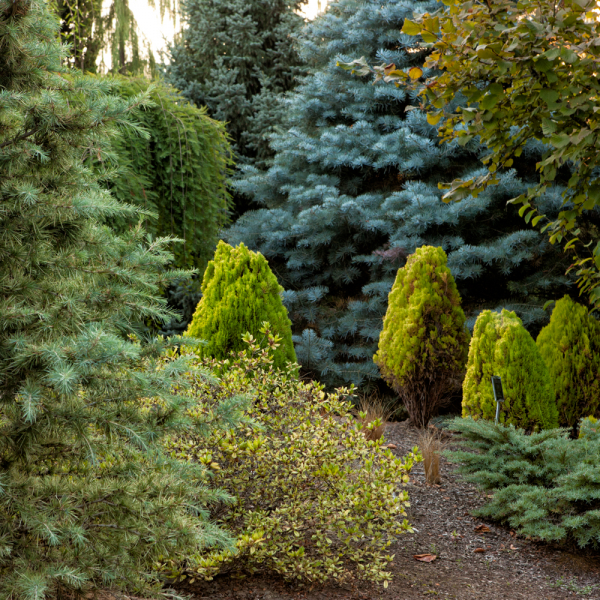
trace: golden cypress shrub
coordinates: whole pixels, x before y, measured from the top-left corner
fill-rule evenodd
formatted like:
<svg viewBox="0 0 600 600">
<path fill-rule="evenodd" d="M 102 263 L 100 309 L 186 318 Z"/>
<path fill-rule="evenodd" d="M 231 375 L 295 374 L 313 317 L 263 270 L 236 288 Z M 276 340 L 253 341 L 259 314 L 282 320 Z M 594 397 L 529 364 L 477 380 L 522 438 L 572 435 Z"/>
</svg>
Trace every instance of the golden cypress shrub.
<svg viewBox="0 0 600 600">
<path fill-rule="evenodd" d="M 384 379 L 401 397 L 412 421 L 417 427 L 425 427 L 429 420 L 450 397 L 459 385 L 463 375 L 468 354 L 469 333 L 465 323 L 465 315 L 460 305 L 461 301 L 454 279 L 447 265 L 447 257 L 442 248 L 423 246 L 410 256 L 405 266 L 399 270 L 392 289 L 377 352 L 374 357 Z"/>
<path fill-rule="evenodd" d="M 576 428 L 581 418 L 591 415 L 598 416 L 600 405 L 600 323 L 594 318 L 590 316 L 586 308 L 566 296 L 557 302 L 548 325 L 539 334 L 536 343 L 547 366 L 555 389 L 560 426 Z"/>
<path fill-rule="evenodd" d="M 243 243 L 234 248 L 220 240 L 213 259 L 208 265 L 203 278 L 202 289 L 203 296 L 197 307 L 192 321 L 188 327 L 186 335 L 204 340 L 206 344 L 200 350 L 201 356 L 225 360 L 230 353 L 246 349 L 241 337 L 246 333 L 258 336 L 264 322 L 268 322 L 273 333 L 281 339 L 280 344 L 273 357 L 275 367 L 283 367 L 290 362 L 297 362 L 292 340 L 291 324 L 280 296 L 282 290 L 263 255 L 249 250 Z"/>
<path fill-rule="evenodd" d="M 533 339 L 515 313 L 505 310 L 500 313 L 484 310 L 479 316 L 476 322 L 470 346 L 466 375 L 463 386 L 462 414 L 477 419 L 495 420 L 496 406 L 490 376 L 496 375 L 502 378 L 505 401 L 501 408 L 499 422 L 528 430 L 552 429 L 559 425 L 554 390 L 547 367 Z"/>
</svg>

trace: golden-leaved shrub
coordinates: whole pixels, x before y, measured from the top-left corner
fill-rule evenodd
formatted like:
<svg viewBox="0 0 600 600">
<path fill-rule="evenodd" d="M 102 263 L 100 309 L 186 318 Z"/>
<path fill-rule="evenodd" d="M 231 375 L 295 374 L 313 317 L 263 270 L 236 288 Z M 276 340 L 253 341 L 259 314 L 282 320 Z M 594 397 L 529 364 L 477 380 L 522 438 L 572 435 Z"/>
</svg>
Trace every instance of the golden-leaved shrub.
<svg viewBox="0 0 600 600">
<path fill-rule="evenodd" d="M 325 393 L 320 384 L 299 380 L 293 364 L 283 371 L 274 367 L 273 353 L 279 341 L 264 324 L 260 343 L 251 335 L 246 335 L 247 349 L 231 356 L 225 369 L 222 361 L 197 358 L 197 366 L 219 374 L 219 378 L 199 377 L 196 369 L 192 389 L 196 402 L 192 415 L 200 429 L 209 428 L 212 419 L 225 417 L 216 413 L 224 398 L 245 395 L 251 398 L 247 424 L 207 438 L 202 433 L 171 439 L 168 445 L 171 456 L 205 465 L 207 482 L 231 494 L 231 502 L 222 502 L 212 507 L 212 520 L 235 536 L 235 547 L 207 551 L 189 558 L 185 564 L 163 564 L 171 577 L 211 578 L 220 573 L 234 571 L 278 573 L 285 578 L 316 582 L 362 579 L 387 584 L 391 577 L 386 568 L 392 559 L 387 548 L 400 534 L 412 531 L 406 517 L 409 496 L 403 486 L 415 461 L 420 459 L 416 449 L 403 459 L 395 457 L 382 438 L 375 441 L 366 439 L 360 423 L 352 416 L 350 403 L 346 401 L 353 389 Z"/>
</svg>

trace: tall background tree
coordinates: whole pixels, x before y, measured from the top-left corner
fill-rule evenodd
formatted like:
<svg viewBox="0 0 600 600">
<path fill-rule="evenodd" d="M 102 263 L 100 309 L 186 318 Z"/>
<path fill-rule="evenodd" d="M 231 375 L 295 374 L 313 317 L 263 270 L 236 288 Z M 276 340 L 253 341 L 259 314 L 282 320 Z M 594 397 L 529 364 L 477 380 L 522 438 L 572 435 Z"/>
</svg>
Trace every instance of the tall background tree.
<svg viewBox="0 0 600 600">
<path fill-rule="evenodd" d="M 184 433 L 197 427 L 185 414 L 192 400 L 172 390 L 190 366 L 181 358 L 164 361 L 164 340 L 134 340 L 144 319 L 169 320 L 172 316 L 159 292 L 174 279 L 186 276 L 182 271 L 169 271 L 168 239 L 149 240 L 141 226 L 131 227 L 121 237 L 103 223 L 131 212 L 99 184 L 86 156 L 102 158 L 117 129 L 140 129 L 131 118 L 132 111 L 146 101 L 142 96 L 125 101 L 111 93 L 111 82 L 64 69 L 66 51 L 58 43 L 58 23 L 44 0 L 0 0 L 0 301 L 0 597 L 24 600 L 81 595 L 102 587 L 143 595 L 162 586 L 153 569 L 159 557 L 180 558 L 227 537 L 207 523 L 200 508 L 223 497 L 205 488 L 202 470 L 170 458 L 161 451 L 160 440 L 167 432 Z M 230 427 L 242 402 L 233 398 L 221 405 L 221 415 Z"/>
<path fill-rule="evenodd" d="M 305 22 L 298 12 L 303 3 L 299 0 L 184 0 L 181 5 L 184 26 L 180 37 L 170 49 L 170 61 L 166 68 L 167 80 L 198 106 L 206 105 L 212 117 L 227 124 L 227 129 L 232 138 L 237 162 L 264 166 L 272 156 L 267 136 L 282 122 L 284 109 L 277 97 L 292 88 L 301 64 L 293 39 Z M 246 208 L 243 198 L 238 196 L 235 200 L 237 212 L 243 212 Z"/>
<path fill-rule="evenodd" d="M 145 39 L 132 11 L 129 0 L 50 0 L 50 6 L 60 19 L 60 32 L 62 41 L 70 45 L 70 52 L 65 58 L 66 62 L 86 72 L 108 72 L 138 75 L 142 73 L 154 74 L 156 66 L 154 57 L 149 41 Z M 170 19 L 176 22 L 179 9 L 178 0 L 148 0 L 148 8 L 157 8 L 162 21 Z M 104 56 L 110 56 L 108 63 L 104 62 Z"/>
<path fill-rule="evenodd" d="M 438 4 L 424 0 L 405 1 L 343 0 L 330 4 L 326 13 L 308 25 L 302 38 L 301 56 L 312 71 L 282 104 L 287 116 L 285 130 L 272 137 L 273 165 L 265 171 L 250 166 L 235 187 L 262 207 L 241 217 L 225 235 L 230 244 L 242 242 L 264 253 L 286 291 L 285 298 L 295 330 L 296 351 L 300 363 L 311 374 L 331 384 L 376 382 L 380 379 L 373 358 L 394 277 L 408 255 L 422 245 L 441 246 L 445 251 L 471 326 L 482 308 L 511 307 L 534 330 L 544 321 L 543 300 L 563 293 L 570 283 L 564 275 L 564 256 L 552 248 L 545 237 L 525 227 L 516 211 L 505 202 L 528 188 L 535 177 L 535 162 L 541 147 L 530 144 L 525 149 L 517 169 L 501 173 L 499 185 L 456 205 L 444 205 L 437 183 L 460 176 L 466 178 L 481 173 L 480 157 L 486 150 L 475 143 L 439 145 L 437 127 L 429 124 L 415 92 L 410 87 L 376 84 L 341 70 L 336 64 L 362 55 L 372 62 L 395 63 L 400 69 L 421 68 L 429 52 L 415 38 L 399 33 L 405 19 L 417 12 L 432 11 Z M 556 214 L 561 202 L 560 189 L 549 188 L 540 200 L 548 214 Z"/>
</svg>

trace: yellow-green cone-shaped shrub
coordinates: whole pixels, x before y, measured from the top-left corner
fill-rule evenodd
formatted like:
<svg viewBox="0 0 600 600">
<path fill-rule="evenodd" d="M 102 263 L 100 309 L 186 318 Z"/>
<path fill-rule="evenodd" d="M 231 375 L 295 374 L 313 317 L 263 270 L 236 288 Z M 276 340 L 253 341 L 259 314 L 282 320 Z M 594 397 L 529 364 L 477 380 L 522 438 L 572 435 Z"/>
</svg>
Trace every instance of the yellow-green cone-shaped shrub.
<svg viewBox="0 0 600 600">
<path fill-rule="evenodd" d="M 464 373 L 468 350 L 469 335 L 459 293 L 447 263 L 447 257 L 442 248 L 423 246 L 410 256 L 405 266 L 399 270 L 393 287 L 390 293 L 388 307 L 374 360 L 385 380 L 401 397 L 412 421 L 418 427 L 425 427 L 429 420 L 450 397 L 460 384 Z"/>
<path fill-rule="evenodd" d="M 575 428 L 582 418 L 598 414 L 600 405 L 600 323 L 590 315 L 585 307 L 566 296 L 557 302 L 548 325 L 542 329 L 537 339 L 537 345 L 548 368 L 555 391 L 560 426 Z"/>
<path fill-rule="evenodd" d="M 280 296 L 282 290 L 263 255 L 249 250 L 243 243 L 234 248 L 220 240 L 213 259 L 208 265 L 203 278 L 202 289 L 203 296 L 197 307 L 192 321 L 185 334 L 203 340 L 207 343 L 200 350 L 202 357 L 211 357 L 221 360 L 227 358 L 230 352 L 244 350 L 243 335 L 248 332 L 257 337 L 263 322 L 269 322 L 271 331 L 282 339 L 274 355 L 274 366 L 281 368 L 287 363 L 296 361 L 291 332 L 291 324 Z"/>
<path fill-rule="evenodd" d="M 513 312 L 505 310 L 499 313 L 486 310 L 478 315 L 470 345 L 466 376 L 463 385 L 463 395 L 462 412 L 464 417 L 468 416 L 490 420 L 495 420 L 496 406 L 490 376 L 501 376 L 505 399 L 500 412 L 499 422 L 528 430 L 538 430 L 558 427 L 558 416 L 554 390 L 547 367 L 534 340 L 524 327 L 518 316 Z"/>
</svg>

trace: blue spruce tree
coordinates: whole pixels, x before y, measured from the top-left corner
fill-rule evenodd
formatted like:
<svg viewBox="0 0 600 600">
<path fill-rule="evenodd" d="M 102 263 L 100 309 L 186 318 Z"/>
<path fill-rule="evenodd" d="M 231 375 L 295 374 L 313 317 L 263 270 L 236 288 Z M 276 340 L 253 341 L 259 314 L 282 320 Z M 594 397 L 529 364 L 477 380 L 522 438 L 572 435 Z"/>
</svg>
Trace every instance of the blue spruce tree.
<svg viewBox="0 0 600 600">
<path fill-rule="evenodd" d="M 535 162 L 542 148 L 529 147 L 517 169 L 503 174 L 501 184 L 481 195 L 452 205 L 443 204 L 437 183 L 459 177 L 468 178 L 481 169 L 480 157 L 484 149 L 477 146 L 439 145 L 436 127 L 429 125 L 414 93 L 400 86 L 376 84 L 337 68 L 336 61 L 348 62 L 364 55 L 371 64 L 392 63 L 403 69 L 422 65 L 427 51 L 418 48 L 414 38 L 399 33 L 404 20 L 416 12 L 433 11 L 438 3 L 428 0 L 341 0 L 330 5 L 326 13 L 305 28 L 299 52 L 312 71 L 286 100 L 287 131 L 271 136 L 276 158 L 267 171 L 248 166 L 236 188 L 262 207 L 242 216 L 225 236 L 232 245 L 242 241 L 265 255 L 286 291 L 285 298 L 295 330 L 296 356 L 306 371 L 330 384 L 377 382 L 379 375 L 372 360 L 395 275 L 410 253 L 422 245 L 440 246 L 445 250 L 471 325 L 482 308 L 506 307 L 517 312 L 525 324 L 536 329 L 544 318 L 541 299 L 561 295 L 570 283 L 564 276 L 564 257 L 537 232 L 527 227 L 514 208 L 506 205 L 506 200 L 519 194 L 535 174 Z M 544 198 L 544 211 L 553 214 L 560 204 L 560 190 L 551 190 Z"/>
</svg>

